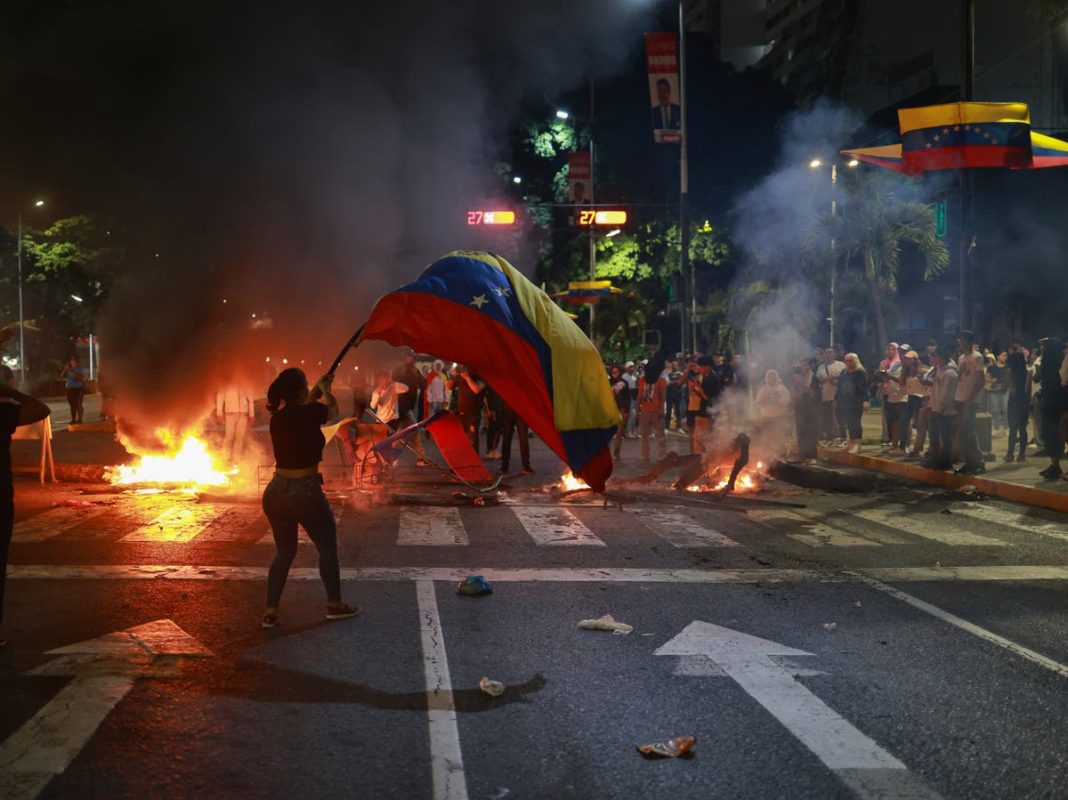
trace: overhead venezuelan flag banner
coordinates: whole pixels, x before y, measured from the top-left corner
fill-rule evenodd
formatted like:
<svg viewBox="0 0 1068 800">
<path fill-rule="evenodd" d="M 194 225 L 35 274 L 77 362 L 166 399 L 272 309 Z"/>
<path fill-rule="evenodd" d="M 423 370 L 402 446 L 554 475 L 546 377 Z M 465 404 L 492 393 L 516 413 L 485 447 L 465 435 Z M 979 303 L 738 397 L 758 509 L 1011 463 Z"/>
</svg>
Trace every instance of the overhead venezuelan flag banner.
<svg viewBox="0 0 1068 800">
<path fill-rule="evenodd" d="M 575 305 L 596 303 L 600 300 L 615 294 L 621 294 L 623 290 L 612 285 L 610 280 L 599 280 L 595 281 L 575 281 L 569 282 L 567 291 L 554 294 L 553 297 Z"/>
<path fill-rule="evenodd" d="M 456 251 L 432 263 L 416 281 L 380 298 L 371 313 L 360 339 L 377 339 L 462 363 L 490 384 L 502 398 L 573 471 L 596 491 L 603 491 L 613 466 L 608 446 L 621 419 L 598 351 L 565 312 L 502 257 L 491 253 Z"/>
<path fill-rule="evenodd" d="M 1068 143 L 1030 130 L 1029 107 L 1023 103 L 978 103 L 972 102 L 904 109 L 898 111 L 902 141 L 896 144 L 841 151 L 844 155 L 894 171 L 918 176 L 928 171 L 948 169 L 992 168 L 1033 169 L 1068 166 Z"/>
<path fill-rule="evenodd" d="M 931 170 L 988 167 L 1030 168 L 1031 164 L 1030 121 L 1028 104 L 1023 103 L 964 102 L 898 110 L 904 166 L 913 174 Z"/>
</svg>

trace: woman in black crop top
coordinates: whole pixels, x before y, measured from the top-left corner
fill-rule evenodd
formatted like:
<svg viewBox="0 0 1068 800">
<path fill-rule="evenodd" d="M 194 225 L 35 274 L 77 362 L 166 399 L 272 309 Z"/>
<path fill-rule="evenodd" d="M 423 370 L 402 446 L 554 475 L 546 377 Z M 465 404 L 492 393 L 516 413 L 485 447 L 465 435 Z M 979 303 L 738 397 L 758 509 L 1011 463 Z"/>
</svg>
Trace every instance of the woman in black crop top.
<svg viewBox="0 0 1068 800">
<path fill-rule="evenodd" d="M 318 550 L 320 575 L 327 592 L 326 618 L 331 621 L 358 616 L 359 610 L 341 601 L 336 523 L 323 489 L 318 467 L 325 441 L 320 427 L 337 414 L 337 403 L 331 393 L 332 375 L 324 375 L 310 391 L 304 372 L 290 367 L 279 374 L 268 390 L 268 409 L 271 413 L 270 432 L 276 463 L 275 475 L 263 494 L 263 508 L 271 526 L 277 550 L 268 572 L 267 605 L 262 618 L 262 627 L 271 628 L 278 624 L 278 606 L 290 566 L 297 552 L 298 524 L 304 528 Z"/>
</svg>

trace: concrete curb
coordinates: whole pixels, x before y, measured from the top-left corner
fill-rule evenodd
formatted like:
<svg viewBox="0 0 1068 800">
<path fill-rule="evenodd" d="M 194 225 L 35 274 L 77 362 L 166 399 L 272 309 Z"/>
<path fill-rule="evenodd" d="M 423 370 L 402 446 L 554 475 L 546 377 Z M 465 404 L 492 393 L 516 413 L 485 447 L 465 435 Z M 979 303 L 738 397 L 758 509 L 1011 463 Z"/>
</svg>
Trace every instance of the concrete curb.
<svg viewBox="0 0 1068 800">
<path fill-rule="evenodd" d="M 952 472 L 929 469 L 913 463 L 900 462 L 861 454 L 852 454 L 844 451 L 819 448 L 819 457 L 824 460 L 843 465 L 865 469 L 934 485 L 955 489 L 971 485 L 988 495 L 1022 504 L 1068 513 L 1068 493 L 1054 491 L 992 479 L 981 475 L 959 475 Z"/>
</svg>

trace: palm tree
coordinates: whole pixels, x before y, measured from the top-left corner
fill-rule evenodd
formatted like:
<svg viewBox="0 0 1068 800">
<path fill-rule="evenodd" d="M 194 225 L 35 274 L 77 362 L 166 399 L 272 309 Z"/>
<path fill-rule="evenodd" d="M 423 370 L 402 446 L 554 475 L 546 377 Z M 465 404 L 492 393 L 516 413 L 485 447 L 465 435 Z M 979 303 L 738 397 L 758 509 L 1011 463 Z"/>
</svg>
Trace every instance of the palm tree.
<svg viewBox="0 0 1068 800">
<path fill-rule="evenodd" d="M 650 311 L 650 303 L 633 291 L 627 291 L 622 294 L 615 294 L 598 303 L 594 321 L 594 344 L 600 349 L 609 340 L 615 337 L 622 342 L 627 350 L 640 346 Z"/>
<path fill-rule="evenodd" d="M 949 262 L 949 254 L 943 240 L 936 237 L 933 205 L 909 198 L 919 195 L 914 181 L 904 182 L 895 176 L 882 173 L 870 173 L 859 179 L 848 191 L 840 204 L 838 216 L 826 218 L 824 226 L 835 239 L 842 252 L 842 263 L 847 267 L 857 264 L 867 286 L 880 347 L 888 342 L 883 307 L 885 295 L 895 293 L 903 245 L 913 245 L 925 259 L 924 279 L 929 280 L 941 273 Z"/>
</svg>

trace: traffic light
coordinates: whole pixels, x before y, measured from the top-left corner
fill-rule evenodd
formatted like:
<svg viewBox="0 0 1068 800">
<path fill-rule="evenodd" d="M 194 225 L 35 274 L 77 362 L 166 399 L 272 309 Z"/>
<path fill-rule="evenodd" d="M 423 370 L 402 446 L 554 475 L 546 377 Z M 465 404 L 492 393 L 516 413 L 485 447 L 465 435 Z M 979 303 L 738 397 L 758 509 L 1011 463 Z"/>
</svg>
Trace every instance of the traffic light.
<svg viewBox="0 0 1068 800">
<path fill-rule="evenodd" d="M 596 225 L 615 226 L 624 225 L 627 221 L 627 211 L 622 209 L 608 210 L 581 209 L 576 218 L 577 224 L 581 226 L 592 226 Z"/>
<path fill-rule="evenodd" d="M 476 210 L 467 212 L 467 225 L 511 225 L 515 223 L 516 215 L 514 211 L 510 210 Z"/>
</svg>

